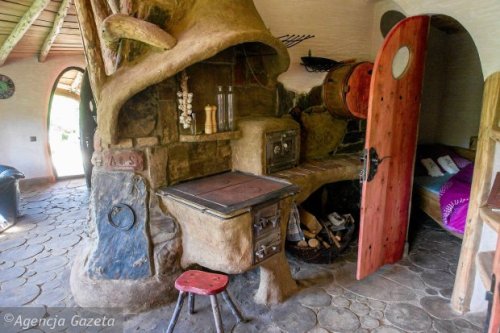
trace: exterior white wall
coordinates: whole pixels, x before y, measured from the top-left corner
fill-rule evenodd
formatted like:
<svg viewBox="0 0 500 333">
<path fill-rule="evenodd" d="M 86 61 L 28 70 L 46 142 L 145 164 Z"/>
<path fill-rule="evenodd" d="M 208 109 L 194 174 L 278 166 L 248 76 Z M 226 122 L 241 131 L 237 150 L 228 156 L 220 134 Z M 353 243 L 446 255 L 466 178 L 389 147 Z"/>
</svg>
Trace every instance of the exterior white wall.
<svg viewBox="0 0 500 333">
<path fill-rule="evenodd" d="M 358 61 L 374 60 L 371 54 L 371 48 L 373 8 L 373 2 L 366 0 L 265 0 L 253 0 L 266 25 L 274 36 L 278 37 L 288 34 L 304 35 L 308 34 L 316 36 L 288 49 L 291 59 L 290 69 L 279 77 L 279 81 L 283 83 L 287 89 L 297 92 L 308 92 L 312 87 L 322 84 L 326 73 L 309 73 L 301 64 L 301 57 L 307 56 L 310 49 L 313 56 L 327 58 L 339 61 L 354 58 Z"/>
<path fill-rule="evenodd" d="M 43 63 L 39 63 L 34 57 L 21 59 L 9 58 L 6 64 L 0 68 L 0 73 L 9 76 L 15 84 L 15 92 L 13 96 L 7 99 L 0 99 L 0 164 L 12 166 L 24 173 L 27 178 L 38 178 L 53 177 L 48 148 L 48 139 L 47 120 L 49 101 L 53 85 L 61 72 L 65 69 L 72 66 L 84 68 L 84 55 L 80 56 L 51 56 Z M 36 136 L 36 142 L 30 142 L 30 136 Z"/>
</svg>

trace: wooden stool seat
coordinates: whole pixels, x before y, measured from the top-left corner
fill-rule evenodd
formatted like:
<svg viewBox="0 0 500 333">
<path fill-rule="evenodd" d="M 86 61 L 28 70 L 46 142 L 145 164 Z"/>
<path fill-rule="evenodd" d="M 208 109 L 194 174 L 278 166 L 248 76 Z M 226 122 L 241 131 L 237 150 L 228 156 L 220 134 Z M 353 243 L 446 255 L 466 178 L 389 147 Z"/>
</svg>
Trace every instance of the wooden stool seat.
<svg viewBox="0 0 500 333">
<path fill-rule="evenodd" d="M 191 270 L 183 273 L 176 279 L 175 283 L 175 287 L 177 290 L 195 294 L 200 295 L 214 295 L 219 293 L 225 290 L 229 282 L 228 276 L 222 274 L 218 274 L 200 271 L 198 270 Z"/>
<path fill-rule="evenodd" d="M 176 306 L 170 322 L 166 332 L 172 333 L 180 314 L 186 295 L 188 295 L 188 306 L 190 315 L 194 313 L 195 295 L 202 295 L 209 296 L 213 313 L 217 333 L 224 333 L 220 310 L 216 295 L 220 293 L 228 305 L 231 311 L 239 323 L 245 320 L 235 303 L 234 303 L 226 289 L 229 282 L 228 275 L 212 273 L 196 270 L 190 270 L 181 274 L 175 281 L 175 288 L 179 290 L 179 294 Z"/>
</svg>

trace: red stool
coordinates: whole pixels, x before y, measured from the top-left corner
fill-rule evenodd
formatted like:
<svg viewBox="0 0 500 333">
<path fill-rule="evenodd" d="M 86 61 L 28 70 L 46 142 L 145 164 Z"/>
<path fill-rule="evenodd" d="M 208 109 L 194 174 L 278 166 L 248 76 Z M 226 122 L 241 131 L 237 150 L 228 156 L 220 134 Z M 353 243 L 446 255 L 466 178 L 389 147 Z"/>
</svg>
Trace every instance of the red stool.
<svg viewBox="0 0 500 333">
<path fill-rule="evenodd" d="M 175 287 L 179 292 L 177 303 L 166 333 L 172 333 L 177 321 L 187 293 L 188 295 L 188 305 L 190 314 L 194 313 L 195 294 L 200 295 L 209 295 L 214 317 L 217 333 L 223 333 L 223 326 L 216 294 L 222 293 L 224 299 L 230 307 L 231 311 L 236 318 L 238 323 L 244 321 L 244 318 L 226 290 L 229 280 L 227 275 L 211 273 L 195 270 L 190 270 L 181 274 L 175 281 Z"/>
</svg>

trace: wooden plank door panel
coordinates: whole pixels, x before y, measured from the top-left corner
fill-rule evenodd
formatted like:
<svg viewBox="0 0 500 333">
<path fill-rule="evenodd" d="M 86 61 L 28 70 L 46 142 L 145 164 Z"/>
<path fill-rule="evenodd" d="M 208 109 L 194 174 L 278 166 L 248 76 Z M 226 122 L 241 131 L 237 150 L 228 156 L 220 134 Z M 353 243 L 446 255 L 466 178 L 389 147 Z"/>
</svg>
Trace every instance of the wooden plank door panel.
<svg viewBox="0 0 500 333">
<path fill-rule="evenodd" d="M 405 19 L 391 30 L 379 51 L 374 67 L 370 90 L 367 130 L 365 148 L 375 148 L 381 161 L 373 180 L 364 182 L 361 209 L 361 221 L 359 241 L 357 279 L 361 279 L 374 272 L 384 264 L 393 263 L 401 259 L 404 249 L 408 222 L 414 160 L 416 146 L 419 111 L 429 24 L 429 16 L 416 16 Z M 397 79 L 393 75 L 393 59 L 401 47 L 407 47 L 409 51 L 409 61 L 402 74 Z M 367 161 L 368 167 L 373 166 L 373 161 Z"/>
</svg>

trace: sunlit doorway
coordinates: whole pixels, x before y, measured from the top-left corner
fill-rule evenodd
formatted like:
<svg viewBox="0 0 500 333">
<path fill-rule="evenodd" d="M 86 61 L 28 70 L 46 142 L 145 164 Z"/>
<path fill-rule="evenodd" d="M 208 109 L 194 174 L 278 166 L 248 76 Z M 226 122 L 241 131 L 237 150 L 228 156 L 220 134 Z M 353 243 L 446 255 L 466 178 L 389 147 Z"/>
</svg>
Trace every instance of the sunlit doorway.
<svg viewBox="0 0 500 333">
<path fill-rule="evenodd" d="M 83 176 L 84 172 L 80 143 L 79 114 L 80 92 L 83 75 L 83 69 L 73 67 L 64 70 L 55 82 L 49 106 L 48 128 L 49 130 L 49 142 L 52 164 L 57 179 L 63 178 Z"/>
</svg>

